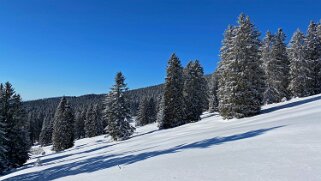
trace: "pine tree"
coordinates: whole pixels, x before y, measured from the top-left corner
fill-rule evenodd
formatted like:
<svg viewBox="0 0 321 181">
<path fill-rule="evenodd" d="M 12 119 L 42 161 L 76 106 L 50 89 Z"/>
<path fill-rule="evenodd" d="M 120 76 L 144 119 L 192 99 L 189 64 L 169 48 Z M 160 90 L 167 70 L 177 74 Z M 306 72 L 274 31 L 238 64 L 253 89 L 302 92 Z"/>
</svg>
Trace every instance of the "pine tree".
<svg viewBox="0 0 321 181">
<path fill-rule="evenodd" d="M 52 136 L 53 150 L 56 151 L 60 151 L 73 147 L 74 143 L 74 118 L 72 110 L 66 98 L 64 97 L 63 97 L 60 102 L 56 110 L 56 112 L 54 117 L 53 132 Z"/>
<path fill-rule="evenodd" d="M 314 91 L 313 87 L 312 87 L 309 83 L 312 78 L 310 77 L 311 67 L 309 67 L 309 63 L 305 58 L 305 52 L 306 54 L 305 45 L 305 38 L 303 33 L 299 30 L 297 30 L 292 37 L 292 38 L 290 42 L 290 46 L 288 50 L 290 62 L 290 80 L 289 89 L 293 97 L 304 97 L 312 95 Z"/>
<path fill-rule="evenodd" d="M 187 67 L 184 71 L 184 88 L 183 92 L 184 100 L 184 106 L 185 118 L 184 118 L 186 123 L 193 122 L 197 121 L 201 119 L 200 117 L 203 111 L 203 106 L 207 100 L 207 83 L 204 77 L 203 69 L 200 64 L 197 60 L 194 62 L 192 61 L 188 63 Z"/>
<path fill-rule="evenodd" d="M 167 75 L 165 84 L 164 97 L 164 117 L 163 122 L 159 124 L 161 126 L 160 129 L 166 129 L 175 127 L 184 124 L 184 115 L 183 100 L 184 102 L 183 93 L 183 68 L 182 68 L 180 60 L 177 58 L 175 54 L 172 54 L 172 55 L 168 62 L 167 71 Z"/>
<path fill-rule="evenodd" d="M 234 28 L 230 27 L 225 31 L 225 37 L 221 51 L 220 74 L 218 96 L 219 94 L 219 109 L 220 113 L 223 117 L 228 119 L 233 118 L 240 118 L 255 115 L 259 113 L 262 100 L 263 78 L 264 73 L 263 72 L 260 57 L 259 47 L 260 47 L 259 33 L 251 22 L 249 18 L 242 14 L 239 18 L 238 22 L 239 26 Z"/>
<path fill-rule="evenodd" d="M 43 125 L 39 138 L 39 142 L 41 146 L 47 146 L 51 144 L 52 144 L 52 138 L 53 126 L 53 122 L 51 118 L 47 116 L 44 120 Z"/>
<path fill-rule="evenodd" d="M 1 86 L 2 91 L 1 102 L 2 106 L 1 113 L 2 120 L 0 122 L 3 123 L 4 128 L 3 129 L 5 139 L 2 144 L 5 149 L 5 163 L 7 168 L 14 168 L 18 167 L 22 165 L 26 162 L 29 157 L 28 153 L 31 145 L 29 138 L 28 129 L 28 123 L 26 119 L 26 113 L 22 106 L 22 102 L 20 96 L 21 95 L 16 94 L 11 84 L 8 82 L 3 86 L 5 87 Z"/>
<path fill-rule="evenodd" d="M 211 78 L 209 84 L 209 92 L 208 90 L 209 98 L 209 110 L 207 110 L 211 113 L 218 111 L 218 104 L 219 106 L 218 96 L 217 91 L 218 93 L 218 73 L 216 70 L 211 76 Z"/>
<path fill-rule="evenodd" d="M 268 104 L 273 103 L 281 102 L 282 98 L 288 98 L 289 96 L 288 90 L 289 78 L 289 62 L 287 52 L 286 53 L 285 35 L 280 28 L 275 36 L 272 35 L 268 32 L 264 42 L 262 53 L 262 59 L 264 67 L 266 81 L 266 85 L 264 95 L 263 102 Z"/>
<path fill-rule="evenodd" d="M 99 120 L 99 115 L 97 110 L 97 106 L 90 106 L 88 110 L 87 111 L 85 122 L 85 133 L 86 137 L 94 137 L 99 135 L 102 134 L 102 126 L 100 118 Z"/>
<path fill-rule="evenodd" d="M 105 106 L 105 118 L 108 122 L 107 131 L 114 140 L 124 140 L 129 138 L 133 133 L 135 129 L 135 128 L 131 126 L 129 122 L 131 119 L 129 103 L 125 94 L 124 94 L 128 89 L 126 84 L 125 83 L 125 78 L 121 72 L 118 72 L 115 78 L 115 84 L 111 89 L 106 98 Z"/>
<path fill-rule="evenodd" d="M 308 29 L 305 42 L 306 42 L 306 55 L 305 59 L 309 62 L 309 67 L 311 67 L 311 71 L 309 77 L 313 78 L 309 81 L 309 87 L 312 87 L 312 91 L 310 94 L 312 95 L 321 93 L 321 39 L 319 35 L 318 37 L 318 31 L 317 26 L 318 25 L 313 22 L 311 22 L 308 28 Z"/>
</svg>

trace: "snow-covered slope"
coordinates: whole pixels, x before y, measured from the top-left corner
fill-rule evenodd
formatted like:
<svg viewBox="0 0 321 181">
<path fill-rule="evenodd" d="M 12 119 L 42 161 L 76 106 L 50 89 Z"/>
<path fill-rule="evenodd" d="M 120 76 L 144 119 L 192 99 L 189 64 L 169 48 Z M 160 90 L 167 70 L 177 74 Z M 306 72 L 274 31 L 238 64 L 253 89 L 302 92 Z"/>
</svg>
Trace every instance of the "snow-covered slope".
<svg viewBox="0 0 321 181">
<path fill-rule="evenodd" d="M 265 106 L 262 114 L 254 117 L 236 120 L 223 120 L 217 115 L 207 115 L 199 122 L 172 129 L 159 131 L 155 124 L 139 128 L 133 138 L 120 142 L 113 142 L 103 136 L 76 141 L 75 147 L 60 153 L 50 153 L 50 147 L 44 148 L 48 155 L 43 156 L 34 156 L 23 168 L 0 178 L 0 180 L 70 180 L 86 180 L 97 181 L 101 180 L 118 181 L 141 181 L 148 180 L 159 181 L 182 180 L 186 181 L 241 180 L 251 181 L 268 180 L 288 180 L 317 181 L 321 180 L 321 94 L 311 97 L 300 99 L 295 99 L 283 103 Z M 42 166 L 35 166 L 36 157 L 41 158 Z"/>
</svg>

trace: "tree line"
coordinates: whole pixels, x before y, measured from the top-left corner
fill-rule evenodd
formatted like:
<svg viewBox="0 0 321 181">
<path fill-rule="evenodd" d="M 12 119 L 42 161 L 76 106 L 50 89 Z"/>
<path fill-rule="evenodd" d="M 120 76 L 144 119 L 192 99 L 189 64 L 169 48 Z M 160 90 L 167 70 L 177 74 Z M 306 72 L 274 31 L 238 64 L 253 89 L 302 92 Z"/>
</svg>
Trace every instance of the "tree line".
<svg viewBox="0 0 321 181">
<path fill-rule="evenodd" d="M 288 46 L 286 45 L 285 40 L 286 36 L 281 28 L 274 34 L 268 31 L 262 42 L 259 38 L 260 33 L 251 22 L 249 17 L 241 14 L 238 19 L 238 24 L 235 26 L 228 26 L 225 32 L 220 55 L 221 60 L 217 69 L 213 75 L 210 88 L 210 111 L 219 111 L 220 115 L 227 119 L 234 118 L 240 118 L 259 114 L 262 105 L 267 104 L 276 103 L 287 100 L 293 97 L 305 97 L 321 93 L 321 24 L 310 22 L 306 35 L 298 29 L 293 35 Z"/>
</svg>

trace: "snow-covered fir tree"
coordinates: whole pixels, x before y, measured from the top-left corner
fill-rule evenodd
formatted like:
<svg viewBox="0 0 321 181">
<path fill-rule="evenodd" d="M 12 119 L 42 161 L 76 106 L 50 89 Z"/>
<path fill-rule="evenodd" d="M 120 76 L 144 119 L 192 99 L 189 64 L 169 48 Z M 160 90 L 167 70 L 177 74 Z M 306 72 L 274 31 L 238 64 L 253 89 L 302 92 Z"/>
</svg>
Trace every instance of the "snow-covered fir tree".
<svg viewBox="0 0 321 181">
<path fill-rule="evenodd" d="M 262 99 L 264 80 L 264 75 L 260 59 L 260 42 L 259 38 L 260 34 L 251 22 L 250 19 L 243 14 L 239 16 L 237 27 L 229 27 L 226 31 L 221 52 L 220 74 L 218 96 L 219 94 L 219 111 L 222 116 L 227 119 L 234 118 L 240 118 L 258 114 L 260 111 Z"/>
<path fill-rule="evenodd" d="M 87 111 L 85 122 L 85 133 L 86 137 L 94 137 L 102 134 L 102 125 L 97 108 L 97 107 L 95 104 L 94 106 L 90 106 L 88 110 Z"/>
<path fill-rule="evenodd" d="M 143 126 L 149 123 L 148 116 L 149 116 L 148 113 L 147 108 L 148 110 L 148 102 L 147 98 L 143 98 L 145 99 L 142 99 L 139 105 L 139 107 L 136 119 L 136 125 L 139 126 Z"/>
<path fill-rule="evenodd" d="M 208 98 L 207 93 L 208 88 L 206 79 L 204 78 L 204 74 L 203 69 L 198 60 L 194 61 L 190 61 L 187 66 L 184 70 L 184 87 L 183 91 L 184 101 L 184 110 L 185 114 L 184 117 L 185 123 L 194 122 L 195 122 L 201 119 L 200 117 L 203 111 L 204 104 L 206 103 Z"/>
<path fill-rule="evenodd" d="M 26 119 L 26 113 L 23 108 L 21 99 L 20 95 L 16 94 L 11 84 L 8 81 L 4 86 L 0 86 L 1 88 L 1 105 L 2 103 L 1 109 L 2 119 L 0 122 L 3 123 L 3 130 L 5 139 L 2 144 L 5 149 L 5 168 L 14 168 L 18 167 L 22 165 L 26 162 L 29 157 L 28 153 L 31 145 L 29 137 L 28 130 L 29 125 Z"/>
<path fill-rule="evenodd" d="M 156 122 L 158 123 L 158 127 L 161 128 L 164 126 L 162 125 L 164 122 L 164 114 L 165 100 L 163 94 L 160 99 L 161 100 L 159 104 L 156 118 Z"/>
<path fill-rule="evenodd" d="M 208 111 L 211 113 L 218 111 L 218 104 L 219 106 L 218 96 L 217 91 L 218 93 L 218 73 L 216 70 L 211 76 L 209 83 L 209 88 L 208 92 L 209 98 L 209 107 Z"/>
<path fill-rule="evenodd" d="M 156 102 L 152 96 L 151 98 L 149 98 L 147 110 L 148 119 L 148 123 L 152 123 L 156 122 L 157 117 L 157 113 Z"/>
<path fill-rule="evenodd" d="M 277 94 L 276 89 L 273 87 L 274 86 L 269 84 L 271 77 L 269 80 L 268 77 L 268 70 L 267 72 L 271 59 L 272 61 L 272 48 L 274 40 L 274 35 L 270 34 L 272 33 L 268 31 L 265 36 L 261 47 L 261 56 L 262 66 L 264 71 L 265 85 L 263 95 L 263 102 L 261 103 L 267 103 L 276 102 L 277 98 Z"/>
<path fill-rule="evenodd" d="M 75 133 L 75 137 L 76 139 L 80 139 L 85 137 L 85 123 L 87 111 L 87 108 L 83 107 L 81 111 L 77 112 L 77 114 L 75 116 L 75 129 L 74 127 L 75 131 L 74 131 Z"/>
<path fill-rule="evenodd" d="M 5 141 L 6 139 L 4 130 L 5 128 L 5 120 L 3 118 L 3 110 L 4 112 L 3 105 L 3 97 L 5 93 L 4 92 L 3 84 L 0 84 L 0 176 L 2 173 L 6 168 L 7 163 L 5 162 L 7 161 L 5 156 L 6 152 L 5 145 Z"/>
<path fill-rule="evenodd" d="M 311 68 L 308 61 L 304 58 L 306 58 L 305 53 L 306 53 L 305 44 L 305 38 L 303 33 L 299 30 L 297 30 L 293 35 L 291 39 L 288 51 L 290 62 L 290 81 L 289 88 L 288 88 L 291 93 L 291 96 L 296 97 L 304 97 L 308 96 L 313 95 L 314 90 L 310 83 L 311 78 L 311 74 L 310 73 L 312 69 Z"/>
<path fill-rule="evenodd" d="M 222 46 L 220 50 L 221 54 L 220 55 L 221 60 L 216 71 L 219 73 L 217 96 L 218 96 L 219 105 L 218 109 L 221 115 L 226 115 L 223 117 L 228 117 L 228 115 L 231 119 L 232 115 L 228 113 L 231 111 L 231 106 L 227 103 L 232 101 L 231 100 L 232 89 L 229 89 L 229 87 L 233 86 L 235 82 L 227 82 L 226 78 L 228 78 L 228 68 L 231 67 L 233 62 L 235 62 L 235 56 L 233 53 L 233 48 L 234 44 L 233 39 L 235 36 L 235 27 L 229 25 L 227 29 L 226 29 L 224 33 L 224 37 L 222 41 Z"/>
<path fill-rule="evenodd" d="M 144 125 L 152 123 L 156 121 L 156 114 L 157 114 L 155 102 L 153 98 L 144 98 L 140 103 L 138 112 L 136 120 L 136 125 L 139 126 L 144 126 Z"/>
<path fill-rule="evenodd" d="M 53 122 L 51 118 L 51 117 L 46 116 L 48 117 L 45 117 L 42 128 L 39 138 L 39 142 L 41 146 L 47 146 L 51 144 L 52 144 L 52 138 L 53 126 Z"/>
<path fill-rule="evenodd" d="M 286 44 L 284 43 L 285 39 L 285 35 L 282 30 L 283 29 L 279 29 L 275 36 L 271 35 L 268 31 L 262 49 L 262 58 L 265 75 L 265 89 L 264 94 L 263 103 L 269 103 L 267 104 L 281 102 L 282 99 L 289 97 L 288 87 L 289 81 L 289 62 L 287 53 L 286 48 Z"/>
<path fill-rule="evenodd" d="M 309 82 L 309 87 L 312 87 L 311 91 L 313 92 L 309 93 L 312 95 L 321 93 L 321 38 L 318 34 L 318 25 L 315 23 L 311 21 L 309 25 L 305 41 L 306 45 L 306 52 L 305 57 L 308 62 L 311 69 L 310 76 L 308 77 L 312 78 Z"/>
<path fill-rule="evenodd" d="M 183 69 L 180 61 L 176 55 L 174 54 L 173 53 L 168 62 L 167 71 L 167 75 L 165 83 L 164 96 L 164 115 L 163 122 L 159 124 L 161 126 L 160 129 L 164 129 L 171 128 L 184 124 L 184 107 L 183 86 L 184 83 L 183 78 Z"/>
<path fill-rule="evenodd" d="M 53 150 L 56 151 L 61 151 L 70 148 L 74 145 L 74 119 L 73 112 L 66 98 L 64 97 L 63 97 L 60 102 L 58 106 L 54 117 L 53 130 L 52 140 L 53 146 Z"/>
<path fill-rule="evenodd" d="M 131 120 L 130 109 L 128 100 L 125 94 L 125 93 L 128 89 L 126 84 L 125 83 L 125 78 L 121 72 L 118 72 L 115 78 L 115 84 L 111 89 L 111 90 L 107 95 L 105 103 L 105 109 L 104 111 L 108 126 L 107 126 L 106 130 L 111 137 L 115 140 L 125 140 L 129 138 L 133 133 L 135 129 L 135 128 L 131 126 L 129 121 Z"/>
</svg>

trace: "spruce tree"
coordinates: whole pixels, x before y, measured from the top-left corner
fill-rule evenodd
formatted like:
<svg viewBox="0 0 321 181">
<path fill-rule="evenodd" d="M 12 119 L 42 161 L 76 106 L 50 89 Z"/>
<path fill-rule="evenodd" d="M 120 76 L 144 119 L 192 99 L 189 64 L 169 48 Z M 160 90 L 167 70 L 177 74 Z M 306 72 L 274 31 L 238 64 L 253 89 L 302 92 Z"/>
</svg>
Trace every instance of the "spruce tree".
<svg viewBox="0 0 321 181">
<path fill-rule="evenodd" d="M 0 122 L 2 123 L 4 136 L 5 138 L 2 143 L 5 150 L 5 155 L 4 153 L 5 161 L 5 167 L 10 168 L 14 168 L 18 167 L 22 165 L 26 162 L 29 157 L 28 153 L 31 145 L 29 138 L 28 129 L 29 124 L 26 119 L 26 113 L 23 108 L 21 99 L 20 95 L 16 94 L 11 84 L 8 82 L 3 86 L 1 86 L 1 105 L 1 116 L 2 120 Z"/>
<path fill-rule="evenodd" d="M 106 98 L 105 105 L 106 105 L 104 113 L 105 113 L 105 119 L 107 120 L 108 124 L 106 130 L 111 137 L 115 140 L 125 140 L 129 138 L 133 133 L 135 129 L 135 128 L 131 126 L 129 122 L 131 119 L 129 103 L 125 93 L 128 89 L 126 84 L 125 83 L 125 78 L 121 72 L 118 72 L 115 78 L 115 84 L 111 89 Z"/>
<path fill-rule="evenodd" d="M 66 98 L 64 97 L 63 97 L 60 102 L 56 110 L 55 116 L 54 117 L 53 132 L 52 136 L 53 150 L 56 151 L 61 151 L 70 148 L 74 146 L 74 118 L 72 110 Z"/>
<path fill-rule="evenodd" d="M 211 76 L 209 84 L 209 92 L 208 90 L 209 98 L 209 106 L 208 112 L 212 113 L 218 111 L 218 104 L 219 106 L 218 97 L 218 93 L 217 95 L 218 89 L 218 73 L 216 70 Z"/>
<path fill-rule="evenodd" d="M 156 103 L 154 99 L 155 98 L 150 97 L 147 106 L 148 123 L 148 124 L 156 122 L 157 116 Z"/>
<path fill-rule="evenodd" d="M 319 35 L 318 34 L 317 24 L 313 22 L 311 22 L 308 28 L 308 29 L 305 42 L 306 42 L 306 56 L 305 58 L 308 62 L 311 69 L 311 71 L 309 77 L 312 78 L 309 82 L 309 87 L 313 87 L 310 94 L 312 95 L 321 93 L 321 39 Z"/>
<path fill-rule="evenodd" d="M 139 105 L 139 107 L 136 120 L 136 125 L 139 126 L 143 126 L 149 123 L 149 121 L 148 116 L 149 118 L 148 111 L 148 103 L 149 103 L 147 99 L 148 98 L 143 98 L 145 99 L 142 99 Z"/>
<path fill-rule="evenodd" d="M 88 110 L 87 111 L 85 122 L 85 133 L 86 137 L 94 137 L 99 135 L 102 134 L 102 126 L 100 118 L 99 120 L 99 115 L 97 110 L 97 106 L 90 106 Z"/>
<path fill-rule="evenodd" d="M 158 127 L 161 128 L 163 128 L 164 118 L 164 112 L 165 102 L 164 95 L 162 95 L 160 99 L 160 103 L 159 103 L 156 119 L 157 124 L 158 122 Z"/>
<path fill-rule="evenodd" d="M 305 38 L 303 33 L 299 30 L 297 30 L 292 37 L 288 51 L 290 62 L 290 80 L 289 89 L 291 93 L 291 96 L 296 97 L 304 97 L 312 95 L 314 91 L 313 87 L 309 83 L 312 78 L 308 76 L 310 76 L 311 68 L 308 61 L 305 58 L 306 49 L 305 48 Z"/>
<path fill-rule="evenodd" d="M 85 125 L 87 110 L 84 106 L 80 112 L 78 112 L 78 113 L 75 117 L 75 138 L 78 139 L 85 138 Z"/>
<path fill-rule="evenodd" d="M 207 83 L 204 77 L 203 69 L 200 64 L 199 61 L 195 60 L 197 61 L 192 62 L 194 61 L 189 62 L 185 70 L 184 71 L 184 87 L 183 91 L 184 101 L 184 108 L 185 116 L 184 118 L 186 123 L 193 122 L 195 122 L 201 119 L 200 117 L 203 111 L 203 108 L 206 101 L 207 103 Z"/>
<path fill-rule="evenodd" d="M 137 116 L 136 121 L 136 125 L 139 126 L 143 126 L 152 123 L 156 121 L 156 116 L 157 112 L 156 111 L 156 107 L 155 102 L 153 98 L 145 98 L 140 102 Z"/>
<path fill-rule="evenodd" d="M 165 83 L 164 98 L 164 117 L 163 122 L 159 124 L 161 126 L 160 129 L 166 129 L 175 127 L 184 124 L 184 115 L 183 100 L 184 102 L 183 93 L 183 83 L 184 85 L 183 76 L 183 69 L 180 61 L 176 55 L 172 53 L 172 55 L 168 62 L 167 71 L 167 75 Z"/>
<path fill-rule="evenodd" d="M 52 138 L 53 126 L 53 122 L 51 118 L 47 116 L 47 117 L 44 118 L 43 126 L 39 137 L 39 142 L 41 146 L 47 146 L 51 144 L 52 144 Z"/>
<path fill-rule="evenodd" d="M 5 169 L 6 169 L 7 165 L 7 161 L 5 156 L 6 154 L 5 144 L 5 140 L 7 140 L 7 138 L 5 136 L 5 119 L 3 119 L 4 105 L 3 107 L 4 99 L 4 94 L 5 94 L 2 82 L 0 85 L 0 176 Z"/>
<path fill-rule="evenodd" d="M 265 75 L 265 90 L 264 95 L 263 102 L 268 104 L 273 103 L 281 102 L 282 98 L 288 98 L 289 96 L 288 90 L 289 78 L 289 62 L 287 52 L 286 53 L 285 35 L 280 28 L 275 36 L 272 35 L 268 32 L 263 44 L 262 53 L 262 59 L 264 67 Z"/>
<path fill-rule="evenodd" d="M 218 96 L 219 94 L 219 109 L 220 113 L 223 117 L 228 119 L 233 118 L 240 118 L 255 115 L 260 112 L 264 82 L 263 81 L 263 75 L 264 75 L 261 64 L 259 47 L 260 47 L 259 33 L 250 21 L 249 17 L 245 17 L 245 15 L 241 14 L 238 21 L 238 26 L 234 28 L 229 27 L 225 33 L 225 37 L 221 51 L 220 74 Z"/>
<path fill-rule="evenodd" d="M 262 66 L 264 71 L 265 85 L 263 95 L 263 104 L 275 102 L 277 102 L 277 94 L 276 89 L 272 86 L 274 85 L 270 84 L 271 80 L 273 81 L 273 80 L 269 74 L 271 72 L 267 71 L 270 70 L 270 63 L 272 60 L 273 59 L 272 54 L 272 48 L 274 41 L 274 35 L 270 34 L 272 33 L 268 31 L 263 41 L 261 48 L 261 56 Z"/>
<path fill-rule="evenodd" d="M 219 106 L 218 108 L 221 115 L 226 118 L 228 117 L 231 118 L 233 117 L 231 111 L 231 104 L 228 102 L 231 102 L 232 94 L 232 89 L 229 87 L 236 86 L 234 80 L 233 82 L 229 80 L 227 82 L 227 78 L 231 78 L 233 77 L 229 77 L 229 73 L 233 72 L 229 72 L 228 68 L 232 67 L 233 63 L 235 64 L 236 58 L 235 59 L 235 54 L 233 51 L 234 42 L 233 42 L 235 35 L 236 29 L 237 28 L 229 25 L 227 29 L 226 29 L 224 33 L 224 37 L 222 42 L 222 46 L 220 50 L 221 54 L 220 55 L 221 60 L 218 67 L 217 71 L 220 75 L 218 81 L 218 89 L 217 94 L 218 96 Z M 234 71 L 233 74 L 235 74 Z"/>
</svg>

